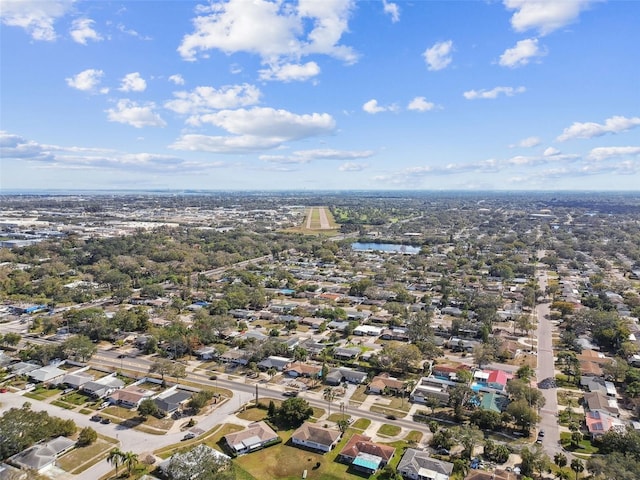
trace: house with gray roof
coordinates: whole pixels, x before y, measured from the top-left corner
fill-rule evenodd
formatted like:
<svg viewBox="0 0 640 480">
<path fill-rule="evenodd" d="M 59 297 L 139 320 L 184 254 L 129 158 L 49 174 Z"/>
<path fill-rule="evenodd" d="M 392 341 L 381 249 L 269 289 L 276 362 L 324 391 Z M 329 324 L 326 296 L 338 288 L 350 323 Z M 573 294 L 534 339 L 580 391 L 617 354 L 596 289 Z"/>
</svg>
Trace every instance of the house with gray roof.
<svg viewBox="0 0 640 480">
<path fill-rule="evenodd" d="M 116 390 L 124 387 L 125 383 L 121 380 L 117 378 L 113 374 L 94 381 L 89 381 L 82 386 L 82 391 L 92 396 L 99 398 L 104 398 Z"/>
<path fill-rule="evenodd" d="M 62 380 L 62 383 L 67 385 L 72 388 L 79 389 L 85 384 L 95 379 L 94 376 L 85 372 L 78 372 L 65 375 Z"/>
<path fill-rule="evenodd" d="M 453 465 L 452 463 L 432 458 L 428 452 L 409 448 L 404 454 L 397 467 L 397 471 L 406 479 L 415 480 L 448 480 L 453 470 Z"/>
<path fill-rule="evenodd" d="M 18 362 L 8 367 L 8 368 L 13 374 L 18 376 L 27 374 L 32 371 L 33 371 L 42 367 L 37 364 L 30 362 Z"/>
<path fill-rule="evenodd" d="M 367 377 L 367 373 L 349 368 L 345 367 L 341 367 L 332 369 L 326 376 L 325 383 L 329 385 L 340 385 L 344 381 L 355 384 L 360 384 L 364 382 Z"/>
<path fill-rule="evenodd" d="M 193 393 L 183 390 L 171 389 L 170 391 L 164 392 L 153 400 L 156 405 L 165 415 L 169 415 L 182 408 L 183 405 L 191 399 Z"/>
<path fill-rule="evenodd" d="M 8 459 L 9 463 L 13 464 L 21 468 L 32 469 L 40 473 L 52 466 L 57 458 L 71 449 L 75 446 L 75 441 L 65 437 L 60 436 L 43 443 L 35 445 L 13 456 Z"/>
<path fill-rule="evenodd" d="M 29 377 L 37 382 L 50 383 L 58 383 L 67 372 L 61 369 L 54 365 L 48 365 L 29 372 Z"/>
</svg>

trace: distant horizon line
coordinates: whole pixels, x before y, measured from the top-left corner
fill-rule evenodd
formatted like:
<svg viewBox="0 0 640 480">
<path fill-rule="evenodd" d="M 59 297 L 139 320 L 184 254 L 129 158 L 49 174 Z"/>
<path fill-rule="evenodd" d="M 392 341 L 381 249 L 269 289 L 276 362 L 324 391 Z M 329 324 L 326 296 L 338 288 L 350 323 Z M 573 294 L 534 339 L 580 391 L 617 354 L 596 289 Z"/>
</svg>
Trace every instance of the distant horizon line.
<svg viewBox="0 0 640 480">
<path fill-rule="evenodd" d="M 475 194 L 479 193 L 486 194 L 529 194 L 533 193 L 548 194 L 578 194 L 582 193 L 615 194 L 633 194 L 640 195 L 640 191 L 634 190 L 578 189 L 537 190 L 531 189 L 522 190 L 480 189 L 476 190 L 460 189 L 443 189 L 439 190 L 417 189 L 295 189 L 204 189 L 188 188 L 174 189 L 150 188 L 146 189 L 88 188 L 69 189 L 63 188 L 44 188 L 40 189 L 30 188 L 0 189 L 0 196 L 34 194 L 68 194 L 91 193 L 117 194 L 134 193 L 166 193 L 170 194 L 189 193 L 287 193 L 303 194 L 326 193 L 440 193 Z"/>
</svg>

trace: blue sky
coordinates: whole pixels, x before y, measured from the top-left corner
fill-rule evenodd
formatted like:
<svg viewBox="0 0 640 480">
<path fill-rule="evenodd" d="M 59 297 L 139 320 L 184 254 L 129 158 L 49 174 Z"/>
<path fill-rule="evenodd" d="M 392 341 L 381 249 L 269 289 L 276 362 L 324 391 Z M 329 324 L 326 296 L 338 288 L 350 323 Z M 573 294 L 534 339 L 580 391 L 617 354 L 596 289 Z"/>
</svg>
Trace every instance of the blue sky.
<svg viewBox="0 0 640 480">
<path fill-rule="evenodd" d="M 228 190 L 280 189 L 571 190 L 640 190 L 640 2 L 583 0 L 399 1 L 300 0 L 296 1 L 238 0 L 203 2 L 175 1 L 35 1 L 0 0 L 0 188 L 5 189 L 205 189 Z"/>
</svg>

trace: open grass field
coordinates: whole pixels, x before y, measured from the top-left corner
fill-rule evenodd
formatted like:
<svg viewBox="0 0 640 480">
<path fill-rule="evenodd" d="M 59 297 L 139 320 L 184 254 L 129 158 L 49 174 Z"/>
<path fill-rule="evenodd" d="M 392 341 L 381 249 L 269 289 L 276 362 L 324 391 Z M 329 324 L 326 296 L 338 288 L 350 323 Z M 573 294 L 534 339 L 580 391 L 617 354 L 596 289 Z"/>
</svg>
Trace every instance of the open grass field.
<svg viewBox="0 0 640 480">
<path fill-rule="evenodd" d="M 24 394 L 24 397 L 30 398 L 38 400 L 45 400 L 54 396 L 62 392 L 62 389 L 50 389 L 42 387 L 39 387 L 34 390 L 30 392 Z"/>
<path fill-rule="evenodd" d="M 378 430 L 378 434 L 383 436 L 392 437 L 397 436 L 401 431 L 401 427 L 400 427 L 396 425 L 387 424 L 383 424 Z"/>
</svg>

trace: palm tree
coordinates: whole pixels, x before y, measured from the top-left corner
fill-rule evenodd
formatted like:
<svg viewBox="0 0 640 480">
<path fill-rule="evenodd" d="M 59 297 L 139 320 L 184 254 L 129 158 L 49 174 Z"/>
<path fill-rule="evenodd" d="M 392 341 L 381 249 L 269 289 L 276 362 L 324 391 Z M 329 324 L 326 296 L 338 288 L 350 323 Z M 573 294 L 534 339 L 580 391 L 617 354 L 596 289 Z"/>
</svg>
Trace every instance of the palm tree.
<svg viewBox="0 0 640 480">
<path fill-rule="evenodd" d="M 567 464 L 567 458 L 563 453 L 559 452 L 557 452 L 554 456 L 553 460 L 556 465 L 561 468 L 565 467 Z"/>
<path fill-rule="evenodd" d="M 130 476 L 131 472 L 135 467 L 138 463 L 138 455 L 131 451 L 130 451 L 123 453 L 123 464 L 127 467 L 127 471 Z"/>
<path fill-rule="evenodd" d="M 574 458 L 571 462 L 570 467 L 576 474 L 576 480 L 578 480 L 579 473 L 583 471 L 585 469 L 584 465 L 582 461 L 576 458 Z"/>
<path fill-rule="evenodd" d="M 328 403 L 328 414 L 330 417 L 331 413 L 330 410 L 331 406 L 331 402 L 335 399 L 336 395 L 332 387 L 326 387 L 323 392 L 323 397 Z"/>
<path fill-rule="evenodd" d="M 108 453 L 107 461 L 115 467 L 116 475 L 118 475 L 118 468 L 123 462 L 125 453 L 118 448 L 114 448 Z"/>
</svg>

